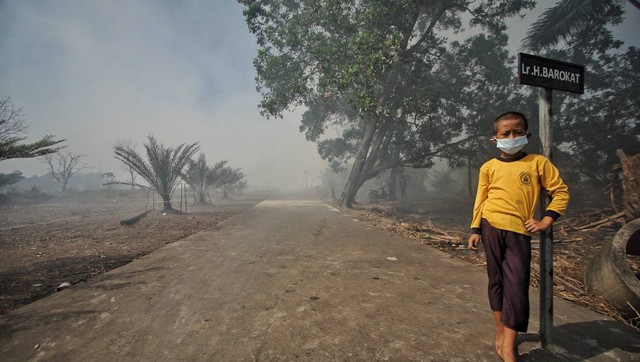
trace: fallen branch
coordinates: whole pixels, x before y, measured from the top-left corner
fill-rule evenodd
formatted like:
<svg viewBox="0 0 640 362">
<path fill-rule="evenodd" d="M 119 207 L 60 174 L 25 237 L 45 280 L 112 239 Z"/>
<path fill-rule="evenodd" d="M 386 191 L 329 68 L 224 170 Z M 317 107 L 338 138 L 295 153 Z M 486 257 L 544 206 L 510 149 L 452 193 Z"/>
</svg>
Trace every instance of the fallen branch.
<svg viewBox="0 0 640 362">
<path fill-rule="evenodd" d="M 136 183 L 127 182 L 113 181 L 111 182 L 109 182 L 103 183 L 103 186 L 118 185 L 136 186 L 138 187 L 147 189 L 151 189 L 149 186 Z"/>
<path fill-rule="evenodd" d="M 563 243 L 572 242 L 583 241 L 583 238 L 579 237 L 571 239 L 564 239 L 554 240 L 554 242 L 565 242 Z"/>
<path fill-rule="evenodd" d="M 623 217 L 625 216 L 625 212 L 620 212 L 616 214 L 605 218 L 601 220 L 588 224 L 577 228 L 577 230 L 583 230 L 602 225 Z"/>
</svg>

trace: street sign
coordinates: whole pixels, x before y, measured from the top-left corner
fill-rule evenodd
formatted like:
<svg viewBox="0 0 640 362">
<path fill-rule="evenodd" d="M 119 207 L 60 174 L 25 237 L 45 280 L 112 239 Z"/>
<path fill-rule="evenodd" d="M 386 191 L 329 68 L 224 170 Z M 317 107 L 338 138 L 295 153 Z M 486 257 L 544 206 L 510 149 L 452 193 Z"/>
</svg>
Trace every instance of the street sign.
<svg viewBox="0 0 640 362">
<path fill-rule="evenodd" d="M 540 87 L 582 94 L 584 91 L 584 66 L 531 55 L 523 53 L 518 53 L 518 67 L 519 83 Z"/>
</svg>

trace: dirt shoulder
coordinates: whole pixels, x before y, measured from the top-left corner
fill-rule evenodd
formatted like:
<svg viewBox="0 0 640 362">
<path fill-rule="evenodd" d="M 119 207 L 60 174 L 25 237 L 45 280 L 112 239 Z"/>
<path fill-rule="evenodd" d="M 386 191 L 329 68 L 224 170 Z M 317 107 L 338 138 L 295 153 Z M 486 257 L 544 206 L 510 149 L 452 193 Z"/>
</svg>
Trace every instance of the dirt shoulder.
<svg viewBox="0 0 640 362">
<path fill-rule="evenodd" d="M 416 240 L 446 252 L 457 258 L 463 259 L 471 263 L 483 266 L 487 264 L 483 248 L 477 253 L 468 250 L 467 246 L 469 218 L 472 205 L 465 201 L 438 200 L 427 202 L 399 202 L 365 203 L 357 205 L 352 209 L 341 209 L 341 211 L 369 224 Z M 603 299 L 588 292 L 584 282 L 584 273 L 590 261 L 613 236 L 622 224 L 613 222 L 592 228 L 579 229 L 583 226 L 608 216 L 607 210 L 582 210 L 568 212 L 564 219 L 560 219 L 555 229 L 553 270 L 554 276 L 554 295 L 594 311 L 611 317 L 629 324 L 616 310 Z M 532 245 L 532 270 L 531 285 L 537 288 L 539 284 L 539 269 L 540 257 L 538 240 L 534 238 Z M 638 275 L 640 271 L 639 260 L 628 260 L 631 267 Z"/>
<path fill-rule="evenodd" d="M 263 199 L 258 198 L 217 202 L 212 206 L 198 206 L 187 205 L 188 213 L 168 213 L 154 209 L 134 225 L 121 225 L 121 221 L 134 217 L 153 207 L 152 200 L 147 200 L 145 192 L 115 192 L 111 194 L 72 194 L 55 197 L 45 202 L 26 204 L 2 205 L 0 211 L 0 283 L 3 287 L 0 296 L 0 315 L 53 293 L 63 283 L 76 284 L 128 263 L 165 245 L 201 231 L 214 230 L 220 222 L 253 206 Z"/>
</svg>

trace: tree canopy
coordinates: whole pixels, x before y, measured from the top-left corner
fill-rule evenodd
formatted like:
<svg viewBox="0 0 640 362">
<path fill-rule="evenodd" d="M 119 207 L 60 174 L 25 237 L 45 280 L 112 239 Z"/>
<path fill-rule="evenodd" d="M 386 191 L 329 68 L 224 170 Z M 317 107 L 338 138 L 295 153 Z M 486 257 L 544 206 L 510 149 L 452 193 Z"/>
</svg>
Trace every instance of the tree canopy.
<svg viewBox="0 0 640 362">
<path fill-rule="evenodd" d="M 350 176 L 340 201 L 349 208 L 357 191 L 363 183 L 383 170 L 405 163 L 418 167 L 430 166 L 433 158 L 449 148 L 449 142 L 465 136 L 470 107 L 462 107 L 460 91 L 465 89 L 465 78 L 459 65 L 467 65 L 477 59 L 459 58 L 470 54 L 484 58 L 485 68 L 476 74 L 481 76 L 496 63 L 480 51 L 465 52 L 462 48 L 482 48 L 482 42 L 504 44 L 505 19 L 533 6 L 535 1 L 393 1 L 332 1 L 240 0 L 250 31 L 255 34 L 259 48 L 254 64 L 257 72 L 257 87 L 262 96 L 260 106 L 264 115 L 277 117 L 294 106 L 305 105 L 308 109 L 301 126 L 308 139 L 318 143 L 320 153 L 336 167 L 353 162 Z M 478 37 L 475 42 L 458 42 L 459 49 L 452 47 L 443 33 L 463 30 L 463 15 L 469 17 L 469 25 L 483 30 L 483 38 Z M 338 138 L 327 139 L 324 132 L 331 126 L 338 126 L 341 132 Z M 466 96 L 481 88 L 469 88 Z"/>
</svg>

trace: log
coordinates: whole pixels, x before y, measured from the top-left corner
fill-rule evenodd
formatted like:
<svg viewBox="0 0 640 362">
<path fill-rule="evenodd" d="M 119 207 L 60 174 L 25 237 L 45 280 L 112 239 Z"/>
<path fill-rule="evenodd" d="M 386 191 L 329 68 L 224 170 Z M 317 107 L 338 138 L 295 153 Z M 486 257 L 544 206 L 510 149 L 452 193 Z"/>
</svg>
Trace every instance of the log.
<svg viewBox="0 0 640 362">
<path fill-rule="evenodd" d="M 122 225 L 130 226 L 135 224 L 142 219 L 147 216 L 147 214 L 153 210 L 154 209 L 150 209 L 138 215 L 128 219 L 124 220 L 123 220 L 119 223 Z"/>
</svg>

